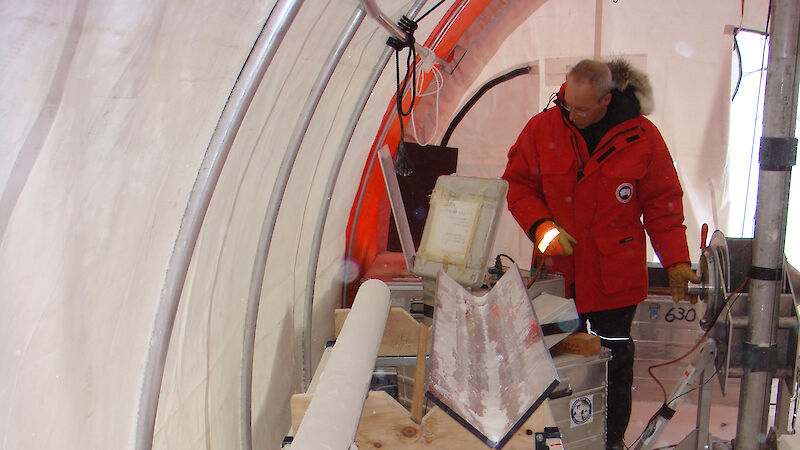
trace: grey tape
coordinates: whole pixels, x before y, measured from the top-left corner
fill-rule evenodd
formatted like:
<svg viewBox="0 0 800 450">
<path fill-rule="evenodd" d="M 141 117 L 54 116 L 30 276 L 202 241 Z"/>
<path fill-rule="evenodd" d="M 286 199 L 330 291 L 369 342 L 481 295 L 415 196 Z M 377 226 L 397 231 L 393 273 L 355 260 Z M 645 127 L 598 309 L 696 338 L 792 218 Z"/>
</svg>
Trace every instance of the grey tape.
<svg viewBox="0 0 800 450">
<path fill-rule="evenodd" d="M 793 137 L 761 137 L 760 146 L 760 155 L 759 160 L 761 169 L 769 171 L 790 171 L 796 162 L 797 146 L 797 139 Z"/>
</svg>

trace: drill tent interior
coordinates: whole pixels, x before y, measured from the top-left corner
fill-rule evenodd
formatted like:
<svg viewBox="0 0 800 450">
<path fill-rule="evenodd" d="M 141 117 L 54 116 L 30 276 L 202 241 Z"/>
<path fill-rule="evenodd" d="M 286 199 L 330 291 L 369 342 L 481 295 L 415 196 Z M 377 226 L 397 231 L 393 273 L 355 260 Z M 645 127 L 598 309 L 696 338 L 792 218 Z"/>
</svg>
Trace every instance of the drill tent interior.
<svg viewBox="0 0 800 450">
<path fill-rule="evenodd" d="M 138 2 L 77 0 L 61 2 L 11 0 L 0 6 L 4 45 L 0 46 L 0 135 L 4 136 L 0 158 L 0 358 L 0 441 L 6 448 L 180 447 L 184 446 L 276 448 L 290 425 L 288 402 L 291 394 L 302 390 L 333 331 L 333 310 L 343 302 L 343 285 L 361 275 L 385 242 L 389 211 L 373 156 L 382 143 L 395 151 L 400 129 L 394 112 L 395 70 L 384 29 L 355 0 L 197 3 L 183 0 Z M 684 188 L 689 242 L 699 242 L 699 223 L 726 230 L 733 189 L 727 178 L 733 28 L 763 30 L 769 2 L 617 1 L 448 0 L 420 21 L 415 39 L 457 65 L 452 73 L 442 71 L 443 84 L 437 95 L 422 97 L 414 108 L 414 126 L 405 126 L 406 136 L 437 143 L 453 115 L 488 79 L 525 65 L 531 71 L 490 91 L 462 121 L 449 143 L 459 149 L 459 175 L 499 176 L 507 149 L 527 119 L 545 106 L 571 64 L 586 57 L 624 56 L 649 74 L 657 104 L 652 118 L 669 144 Z M 517 262 L 530 260 L 530 244 L 507 213 L 501 218 L 494 253 L 510 254 Z M 435 3 L 381 1 L 377 3 L 394 22 L 403 14 L 417 18 Z"/>
</svg>

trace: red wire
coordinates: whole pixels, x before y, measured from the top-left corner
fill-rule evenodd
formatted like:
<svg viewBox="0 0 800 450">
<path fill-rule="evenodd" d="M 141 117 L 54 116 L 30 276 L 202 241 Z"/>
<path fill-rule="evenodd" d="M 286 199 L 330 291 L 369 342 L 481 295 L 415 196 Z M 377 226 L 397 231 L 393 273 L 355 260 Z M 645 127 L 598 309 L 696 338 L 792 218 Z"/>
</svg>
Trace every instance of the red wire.
<svg viewBox="0 0 800 450">
<path fill-rule="evenodd" d="M 544 255 L 542 255 L 539 259 L 539 264 L 534 275 L 531 279 L 525 289 L 529 289 L 537 279 L 540 273 L 544 263 Z"/>
<path fill-rule="evenodd" d="M 683 355 L 673 360 L 666 362 L 653 365 L 648 367 L 648 372 L 651 378 L 655 381 L 662 391 L 665 405 L 668 401 L 667 394 L 663 385 L 653 373 L 651 369 L 667 366 L 676 363 L 680 361 L 695 351 L 705 339 L 713 328 L 713 324 L 709 328 L 691 349 Z M 724 303 L 727 304 L 733 296 L 741 291 L 744 287 L 749 278 L 745 277 L 745 278 L 739 287 L 729 294 Z"/>
</svg>

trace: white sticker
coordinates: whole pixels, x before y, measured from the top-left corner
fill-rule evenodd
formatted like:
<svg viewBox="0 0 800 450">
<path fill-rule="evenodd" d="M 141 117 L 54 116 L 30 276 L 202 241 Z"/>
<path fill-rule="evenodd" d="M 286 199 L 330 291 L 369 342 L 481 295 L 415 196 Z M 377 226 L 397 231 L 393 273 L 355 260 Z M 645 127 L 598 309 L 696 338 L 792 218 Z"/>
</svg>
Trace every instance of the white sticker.
<svg viewBox="0 0 800 450">
<path fill-rule="evenodd" d="M 434 211 L 431 234 L 427 242 L 428 250 L 431 255 L 438 255 L 442 259 L 446 259 L 453 263 L 464 264 L 468 262 L 466 258 L 475 233 L 476 226 L 480 211 L 480 204 L 473 201 L 457 200 L 449 200 L 437 204 Z"/>
<path fill-rule="evenodd" d="M 583 396 L 573 399 L 570 405 L 570 411 L 571 427 L 574 427 L 587 424 L 593 422 L 593 395 L 586 396 Z"/>
<path fill-rule="evenodd" d="M 633 195 L 633 185 L 630 183 L 624 183 L 617 187 L 616 192 L 616 197 L 619 202 L 624 203 L 628 203 L 632 199 Z"/>
</svg>

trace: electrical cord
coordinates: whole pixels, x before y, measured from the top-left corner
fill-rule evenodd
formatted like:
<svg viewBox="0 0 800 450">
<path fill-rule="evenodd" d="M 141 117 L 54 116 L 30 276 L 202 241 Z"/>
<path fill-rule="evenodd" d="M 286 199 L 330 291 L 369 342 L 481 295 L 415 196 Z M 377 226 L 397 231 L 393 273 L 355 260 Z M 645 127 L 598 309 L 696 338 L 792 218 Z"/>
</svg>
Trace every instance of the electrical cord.
<svg viewBox="0 0 800 450">
<path fill-rule="evenodd" d="M 715 366 L 715 370 L 706 380 L 694 387 L 674 397 L 667 402 L 668 406 L 678 399 L 694 391 L 707 384 L 718 374 L 721 367 L 722 363 Z"/>
<path fill-rule="evenodd" d="M 405 133 L 404 118 L 412 113 L 416 99 L 416 72 L 417 58 L 413 33 L 417 27 L 417 23 L 404 15 L 397 24 L 406 34 L 405 42 L 390 36 L 386 43 L 395 49 L 396 75 L 396 108 L 400 129 L 400 137 L 396 154 L 395 170 L 398 175 L 407 176 L 413 172 L 403 142 Z M 401 50 L 406 47 L 410 48 L 406 59 L 406 71 L 401 84 L 399 55 Z M 402 104 L 408 86 L 409 78 L 411 82 L 411 101 L 407 111 L 405 111 Z"/>
<path fill-rule="evenodd" d="M 691 349 L 681 356 L 673 360 L 649 366 L 648 369 L 648 373 L 661 389 L 663 395 L 664 403 L 667 403 L 667 394 L 663 385 L 654 374 L 652 370 L 656 368 L 663 367 L 679 362 L 695 351 L 705 340 L 710 333 L 723 310 L 729 311 L 735 302 L 739 297 L 739 295 L 746 284 L 749 278 L 745 277 L 745 278 L 739 287 L 728 295 L 725 302 L 725 306 L 720 311 L 712 320 L 708 328 L 702 336 L 694 345 Z M 733 302 L 730 301 L 734 294 L 737 294 Z"/>
<path fill-rule="evenodd" d="M 712 320 L 707 330 L 703 335 L 691 349 L 683 355 L 671 361 L 654 365 L 648 367 L 648 372 L 651 377 L 655 381 L 662 391 L 665 405 L 669 406 L 672 402 L 694 390 L 699 389 L 699 387 L 708 383 L 717 375 L 722 364 L 715 366 L 715 371 L 707 380 L 695 387 L 667 401 L 667 395 L 662 383 L 658 379 L 652 371 L 652 369 L 667 366 L 678 362 L 695 351 L 706 338 L 712 329 L 718 318 L 722 314 L 723 310 L 728 311 L 733 307 L 736 301 L 740 298 L 742 290 L 750 278 L 745 277 L 740 286 L 730 293 L 726 299 L 724 307 L 720 311 Z M 643 430 L 630 446 L 626 446 L 626 449 L 632 449 L 642 437 L 644 433 L 659 414 L 660 409 L 654 413 L 647 422 Z M 668 447 L 661 448 L 673 448 L 675 445 Z"/>
<path fill-rule="evenodd" d="M 737 55 L 738 67 L 738 75 L 734 91 L 731 98 L 731 102 L 733 102 L 739 89 L 743 76 L 743 69 L 742 58 L 740 48 L 738 42 L 738 35 L 739 29 L 735 29 L 733 37 L 734 44 L 733 49 Z"/>
<path fill-rule="evenodd" d="M 539 263 L 536 269 L 535 273 L 532 273 L 531 279 L 525 289 L 529 289 L 534 283 L 537 279 L 542 270 L 542 268 L 544 264 L 544 255 L 539 256 Z"/>
<path fill-rule="evenodd" d="M 440 0 L 437 4 L 432 7 L 426 12 L 419 17 L 416 21 L 417 23 L 423 19 L 429 14 L 439 7 L 440 5 L 444 3 L 445 0 Z"/>
<path fill-rule="evenodd" d="M 511 263 L 516 265 L 514 259 L 507 255 L 502 253 L 498 254 L 498 257 L 504 257 L 508 259 Z"/>
<path fill-rule="evenodd" d="M 438 132 L 439 124 L 438 116 L 439 106 L 439 94 L 444 82 L 444 78 L 440 70 L 435 65 L 431 65 L 430 68 L 434 77 L 435 88 L 432 92 L 422 93 L 422 86 L 424 82 L 423 73 L 425 66 L 421 65 L 419 69 L 419 82 L 417 86 L 417 97 L 422 97 L 431 95 L 435 95 L 434 117 L 435 121 L 434 130 L 429 141 L 424 142 L 419 137 L 415 123 L 414 111 L 412 108 L 410 120 L 414 137 L 419 145 L 425 146 L 430 145 L 434 140 Z"/>
<path fill-rule="evenodd" d="M 666 403 L 668 407 L 672 402 L 673 402 L 679 398 L 690 393 L 691 392 L 698 389 L 702 386 L 710 382 L 718 373 L 722 363 L 718 364 L 720 365 L 715 366 L 715 370 L 713 374 L 707 379 L 702 383 L 673 398 Z M 653 421 L 658 417 L 658 412 L 657 412 L 651 416 L 652 417 L 648 420 L 647 424 L 640 434 L 634 441 L 630 446 L 625 446 L 626 449 L 633 449 Z M 675 444 L 669 446 L 663 447 L 658 447 L 664 449 L 669 448 L 673 448 L 677 445 Z"/>
</svg>

